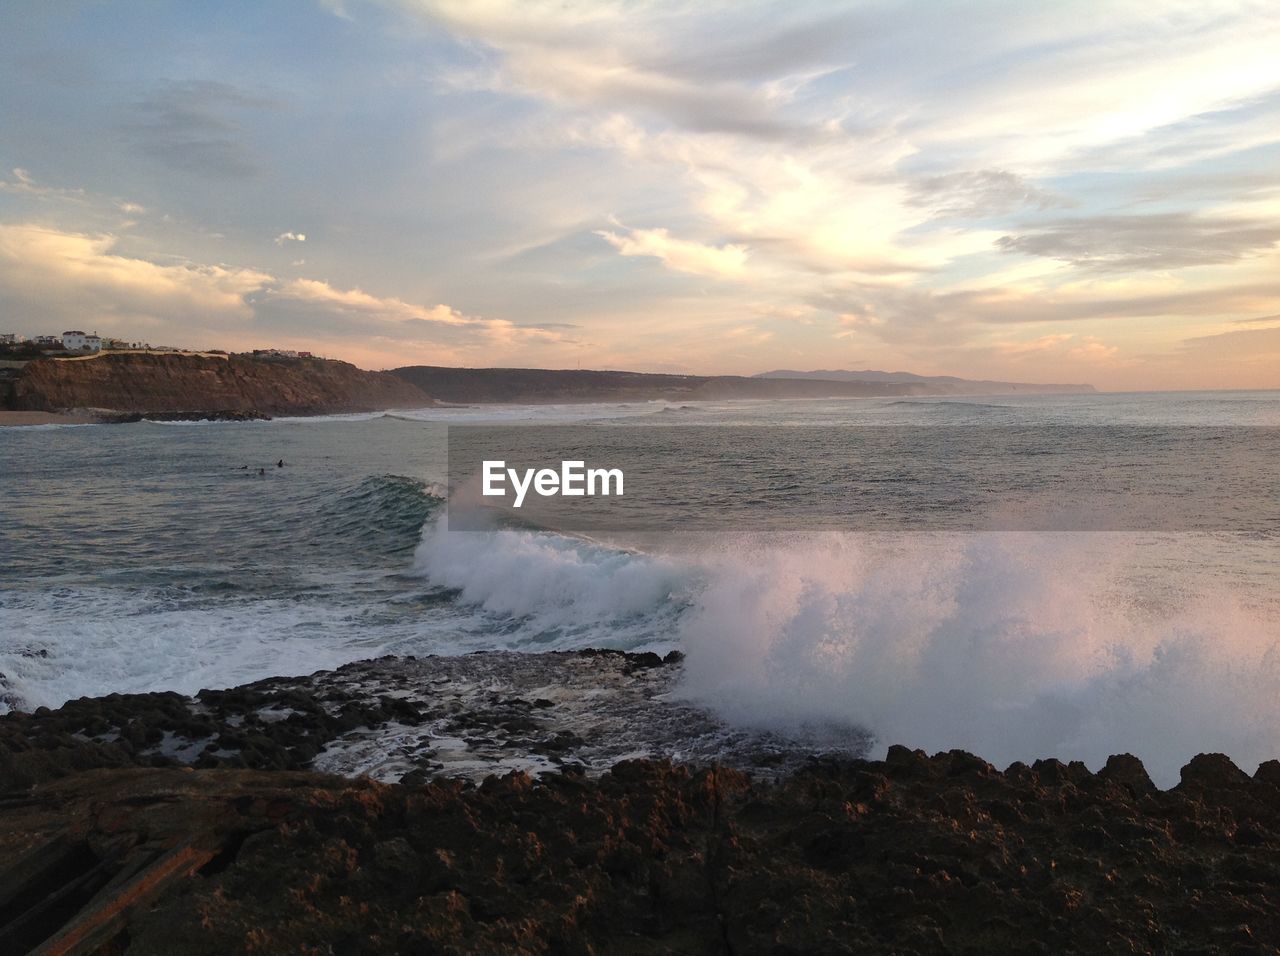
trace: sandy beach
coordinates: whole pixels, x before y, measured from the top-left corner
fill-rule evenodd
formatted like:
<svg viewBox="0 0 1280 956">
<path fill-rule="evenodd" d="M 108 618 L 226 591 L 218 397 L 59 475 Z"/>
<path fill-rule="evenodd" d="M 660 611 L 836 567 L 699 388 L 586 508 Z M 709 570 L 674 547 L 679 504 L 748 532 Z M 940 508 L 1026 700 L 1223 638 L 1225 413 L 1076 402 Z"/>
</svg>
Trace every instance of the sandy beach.
<svg viewBox="0 0 1280 956">
<path fill-rule="evenodd" d="M 55 424 L 95 424 L 100 420 L 93 415 L 80 413 L 63 413 L 32 411 L 18 411 L 0 410 L 0 427 L 11 426 L 25 426 Z"/>
</svg>

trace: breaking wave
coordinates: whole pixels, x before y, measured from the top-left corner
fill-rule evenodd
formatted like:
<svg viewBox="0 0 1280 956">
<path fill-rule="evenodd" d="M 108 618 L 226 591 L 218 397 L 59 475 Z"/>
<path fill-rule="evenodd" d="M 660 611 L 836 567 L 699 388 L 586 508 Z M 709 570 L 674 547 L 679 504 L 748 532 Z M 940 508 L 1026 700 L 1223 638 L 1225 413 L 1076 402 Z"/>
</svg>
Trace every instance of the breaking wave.
<svg viewBox="0 0 1280 956">
<path fill-rule="evenodd" d="M 455 591 L 457 601 L 489 616 L 495 630 L 532 648 L 601 646 L 624 649 L 674 647 L 673 631 L 692 598 L 691 569 L 674 560 L 535 529 L 505 528 L 483 531 L 449 531 L 446 515 L 440 515 L 426 528 L 415 558 L 415 571 L 437 586 Z M 521 646 L 506 640 L 502 646 Z"/>
<path fill-rule="evenodd" d="M 1052 755 L 1098 767 L 1113 753 L 1138 753 L 1161 784 L 1176 783 L 1178 768 L 1197 752 L 1221 750 L 1247 768 L 1280 753 L 1280 640 L 1273 611 L 1219 585 L 1190 596 L 1158 568 L 1145 576 L 1138 570 L 1153 548 L 1201 550 L 1211 543 L 1184 535 L 1158 541 L 1133 535 L 1007 534 L 880 537 L 837 534 L 707 541 L 691 557 L 657 557 L 545 532 L 509 530 L 449 534 L 442 520 L 427 528 L 415 562 L 418 572 L 457 591 L 459 601 L 476 606 L 543 642 L 678 647 L 688 655 L 682 693 L 740 724 L 807 732 L 826 727 L 834 740 L 864 728 L 882 749 L 895 742 L 932 751 L 963 747 L 1000 765 Z"/>
<path fill-rule="evenodd" d="M 1274 537 L 1087 534 L 717 536 L 669 540 L 661 550 L 640 550 L 536 528 L 505 526 L 482 532 L 449 532 L 442 488 L 406 476 L 382 475 L 294 500 L 296 511 L 239 528 L 226 564 L 158 565 L 131 551 L 155 539 L 114 545 L 137 565 L 104 571 L 98 581 L 65 574 L 0 591 L 0 694 L 12 706 L 56 705 L 79 694 L 167 688 L 186 691 L 331 666 L 384 653 L 456 653 L 486 649 L 682 649 L 687 655 L 681 694 L 710 705 L 733 722 L 797 732 L 827 727 L 832 743 L 866 729 L 882 748 L 894 742 L 933 751 L 960 747 L 999 764 L 1051 755 L 1099 766 L 1110 753 L 1134 752 L 1163 785 L 1197 751 L 1224 751 L 1245 768 L 1280 754 L 1280 620 L 1273 586 L 1280 569 Z M 284 555 L 277 565 L 243 558 L 270 548 Z M 1253 589 L 1238 586 L 1241 567 L 1253 568 Z"/>
</svg>

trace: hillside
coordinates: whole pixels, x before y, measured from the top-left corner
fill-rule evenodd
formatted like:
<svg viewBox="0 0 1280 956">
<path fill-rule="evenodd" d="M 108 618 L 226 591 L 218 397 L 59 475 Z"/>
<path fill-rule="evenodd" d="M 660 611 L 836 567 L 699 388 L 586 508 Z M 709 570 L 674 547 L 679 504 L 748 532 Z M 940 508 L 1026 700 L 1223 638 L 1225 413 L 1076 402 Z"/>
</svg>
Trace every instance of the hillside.
<svg viewBox="0 0 1280 956">
<path fill-rule="evenodd" d="M 185 354 L 109 353 L 82 360 L 43 359 L 27 363 L 13 383 L 9 403 L 14 410 L 49 411 L 92 408 L 124 413 L 212 413 L 250 415 L 304 415 L 370 411 L 395 407 L 422 407 L 432 401 L 411 383 L 389 373 L 360 370 L 349 363 L 320 359 L 262 360 L 239 356 L 220 357 Z"/>
<path fill-rule="evenodd" d="M 440 401 L 463 403 L 560 403 L 609 401 L 758 399 L 892 396 L 926 394 L 920 386 L 910 383 L 888 383 L 776 380 L 738 376 L 698 376 L 603 370 L 557 370 L 412 366 L 396 369 L 392 372 Z"/>
<path fill-rule="evenodd" d="M 1018 393 L 1044 394 L 1053 393 L 1091 393 L 1095 391 L 1093 386 L 1085 384 L 1046 384 L 1009 382 L 985 380 L 970 380 L 952 376 L 924 376 L 907 372 L 887 372 L 875 370 L 826 370 L 800 371 L 783 369 L 759 373 L 754 377 L 760 379 L 799 381 L 827 381 L 910 384 L 929 389 L 929 394 L 961 394 L 984 395 Z"/>
<path fill-rule="evenodd" d="M 916 376 L 909 373 L 857 372 L 770 372 L 755 376 L 703 376 L 647 373 L 609 370 L 558 370 L 511 368 L 456 368 L 432 366 L 412 366 L 395 369 L 394 373 L 440 401 L 463 403 L 520 403 L 679 400 L 860 397 L 1057 392 L 1092 392 L 1092 385 L 1044 385 L 971 381 L 957 378 Z"/>
</svg>

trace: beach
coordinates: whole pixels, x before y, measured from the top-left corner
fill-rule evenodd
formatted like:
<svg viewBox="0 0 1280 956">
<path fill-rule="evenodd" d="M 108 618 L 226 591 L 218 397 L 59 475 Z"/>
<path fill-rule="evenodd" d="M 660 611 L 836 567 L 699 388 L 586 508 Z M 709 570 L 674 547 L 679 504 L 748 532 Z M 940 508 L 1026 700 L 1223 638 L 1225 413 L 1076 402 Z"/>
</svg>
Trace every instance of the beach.
<svg viewBox="0 0 1280 956">
<path fill-rule="evenodd" d="M 0 427 L 13 426 L 58 425 L 81 425 L 98 423 L 101 419 L 94 415 L 86 413 L 79 413 L 24 411 L 0 410 Z"/>
</svg>

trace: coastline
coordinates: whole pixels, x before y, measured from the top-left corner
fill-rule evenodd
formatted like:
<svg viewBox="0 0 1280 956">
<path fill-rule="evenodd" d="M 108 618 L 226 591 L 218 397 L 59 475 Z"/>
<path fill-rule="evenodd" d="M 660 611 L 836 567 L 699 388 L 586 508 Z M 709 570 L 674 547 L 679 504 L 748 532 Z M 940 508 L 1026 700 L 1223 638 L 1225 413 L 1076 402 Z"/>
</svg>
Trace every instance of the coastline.
<svg viewBox="0 0 1280 956">
<path fill-rule="evenodd" d="M 0 410 L 0 427 L 18 427 L 48 425 L 86 425 L 102 423 L 102 417 L 93 414 L 80 412 L 57 412 Z"/>
<path fill-rule="evenodd" d="M 1280 874 L 1280 763 L 1268 760 L 1251 778 L 1220 754 L 1193 757 L 1173 789 L 1157 790 L 1136 757 L 1117 754 L 1098 772 L 1049 758 L 1000 770 L 961 750 L 933 755 L 892 746 L 884 761 L 797 751 L 747 772 L 697 754 L 611 754 L 593 767 L 575 758 L 525 770 L 498 759 L 491 775 L 433 759 L 395 783 L 380 783 L 349 764 L 346 776 L 317 772 L 311 762 L 327 745 L 308 730 L 336 739 L 429 727 L 437 742 L 447 739 L 420 706 L 433 698 L 448 720 L 547 757 L 549 738 L 530 716 L 578 707 L 587 698 L 544 683 L 513 688 L 502 675 L 545 681 L 557 668 L 601 677 L 599 719 L 626 695 L 666 708 L 664 688 L 681 661 L 617 651 L 536 655 L 477 654 L 455 659 L 377 659 L 302 678 L 279 678 L 186 699 L 176 694 L 112 695 L 0 718 L 0 846 L 9 862 L 0 868 L 1 940 L 15 950 L 93 940 L 93 953 L 125 940 L 129 953 L 197 953 L 343 951 L 412 952 L 767 952 L 1244 951 L 1280 936 L 1274 897 Z M 621 726 L 637 718 L 623 705 Z"/>
</svg>

